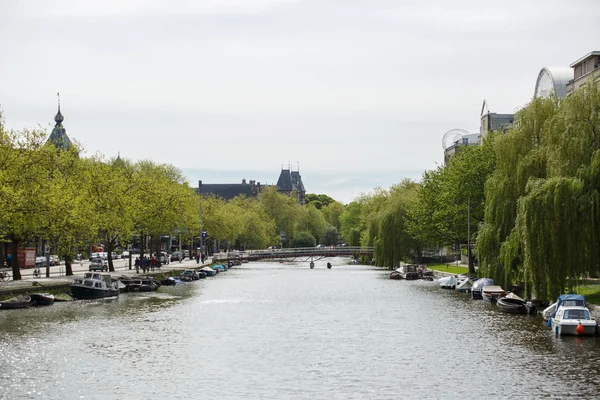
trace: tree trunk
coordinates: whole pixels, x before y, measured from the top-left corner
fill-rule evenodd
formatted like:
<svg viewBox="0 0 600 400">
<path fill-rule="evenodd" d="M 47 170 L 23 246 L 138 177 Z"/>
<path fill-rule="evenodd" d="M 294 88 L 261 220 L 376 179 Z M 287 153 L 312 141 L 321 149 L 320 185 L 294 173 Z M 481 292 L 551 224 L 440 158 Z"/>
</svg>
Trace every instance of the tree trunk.
<svg viewBox="0 0 600 400">
<path fill-rule="evenodd" d="M 468 270 L 469 274 L 475 274 L 475 271 L 474 264 L 472 256 L 471 248 L 469 245 L 467 253 L 468 261 Z"/>
<path fill-rule="evenodd" d="M 72 256 L 69 254 L 68 254 L 63 255 L 63 256 L 65 263 L 65 270 L 66 276 L 71 276 L 73 275 L 72 266 Z"/>
<path fill-rule="evenodd" d="M 13 235 L 11 235 L 11 263 L 13 279 L 14 281 L 22 279 L 20 269 L 17 251 L 19 245 L 21 241 L 20 239 Z"/>
<path fill-rule="evenodd" d="M 146 236 L 142 233 L 140 233 L 140 241 L 139 245 L 140 249 L 140 254 L 139 258 L 141 262 L 142 259 L 143 261 L 144 255 Z"/>
<path fill-rule="evenodd" d="M 114 244 L 113 240 L 109 240 L 107 244 L 107 249 L 106 247 L 107 252 L 108 266 L 108 268 L 110 272 L 114 272 L 115 271 L 113 262 L 112 257 L 112 253 L 114 249 Z"/>
</svg>

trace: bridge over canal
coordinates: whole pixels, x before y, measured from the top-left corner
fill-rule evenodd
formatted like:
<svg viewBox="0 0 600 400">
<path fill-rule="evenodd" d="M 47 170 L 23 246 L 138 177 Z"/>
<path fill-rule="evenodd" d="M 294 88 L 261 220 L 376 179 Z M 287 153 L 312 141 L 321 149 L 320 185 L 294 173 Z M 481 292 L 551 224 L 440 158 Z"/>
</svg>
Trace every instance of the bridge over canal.
<svg viewBox="0 0 600 400">
<path fill-rule="evenodd" d="M 213 255 L 213 262 L 221 262 L 235 259 L 253 261 L 272 259 L 280 260 L 284 259 L 306 261 L 316 261 L 321 259 L 330 257 L 351 256 L 357 257 L 366 256 L 373 256 L 373 247 L 332 246 L 328 247 L 317 247 L 295 248 L 237 251 L 232 251 L 224 253 L 217 253 Z"/>
</svg>

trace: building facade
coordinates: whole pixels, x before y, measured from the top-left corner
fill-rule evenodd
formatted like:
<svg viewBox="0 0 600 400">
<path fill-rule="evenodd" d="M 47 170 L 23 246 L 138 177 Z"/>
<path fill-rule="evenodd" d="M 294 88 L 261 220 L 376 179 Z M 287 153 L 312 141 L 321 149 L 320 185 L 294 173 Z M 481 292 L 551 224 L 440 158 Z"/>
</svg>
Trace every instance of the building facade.
<svg viewBox="0 0 600 400">
<path fill-rule="evenodd" d="M 291 171 L 291 169 L 282 169 L 279 177 L 277 183 L 277 191 L 288 196 L 292 196 L 295 192 L 299 204 L 305 205 L 306 201 L 306 192 L 299 171 Z"/>
<path fill-rule="evenodd" d="M 200 179 L 196 191 L 199 195 L 214 195 L 227 201 L 241 195 L 248 197 L 257 197 L 263 187 L 260 182 L 256 182 L 255 180 L 246 181 L 246 179 L 242 179 L 241 183 L 237 184 L 233 183 L 229 184 L 226 183 L 222 184 L 204 184 Z"/>
<path fill-rule="evenodd" d="M 600 84 L 600 51 L 592 51 L 571 64 L 570 66 L 573 70 L 573 77 L 571 81 L 569 81 L 566 87 L 568 95 L 569 94 L 587 84 Z"/>
<path fill-rule="evenodd" d="M 478 133 L 469 133 L 468 131 L 461 129 L 453 129 L 445 133 L 443 138 L 442 143 L 444 151 L 444 163 L 446 163 L 454 156 L 459 152 L 461 148 L 468 146 L 479 145 L 480 139 Z"/>
<path fill-rule="evenodd" d="M 553 94 L 560 99 L 567 97 L 567 86 L 574 76 L 573 69 L 569 68 L 551 68 L 545 67 L 539 72 L 534 91 L 534 98 L 545 98 L 550 96 Z"/>
<path fill-rule="evenodd" d="M 262 190 L 267 187 L 275 187 L 279 193 L 289 196 L 296 196 L 299 203 L 304 205 L 306 201 L 306 192 L 299 171 L 286 170 L 282 169 L 276 185 L 262 185 L 254 180 L 250 180 L 242 179 L 241 183 L 230 183 L 206 184 L 200 179 L 198 183 L 198 187 L 195 192 L 200 195 L 214 195 L 227 201 L 241 195 L 248 197 L 258 197 Z"/>
<path fill-rule="evenodd" d="M 491 113 L 488 108 L 486 100 L 484 100 L 481 111 L 480 120 L 480 141 L 484 139 L 488 132 L 504 131 L 510 127 L 514 122 L 514 114 L 503 114 Z"/>
</svg>

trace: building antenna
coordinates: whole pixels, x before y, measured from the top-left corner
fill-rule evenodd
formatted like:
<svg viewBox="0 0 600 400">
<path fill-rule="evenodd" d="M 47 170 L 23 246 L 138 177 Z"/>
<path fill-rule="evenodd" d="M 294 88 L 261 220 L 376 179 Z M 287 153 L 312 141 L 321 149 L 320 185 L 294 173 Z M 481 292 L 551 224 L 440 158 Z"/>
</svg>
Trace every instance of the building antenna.
<svg viewBox="0 0 600 400">
<path fill-rule="evenodd" d="M 297 172 L 299 172 L 299 161 L 297 161 Z"/>
<path fill-rule="evenodd" d="M 58 106 L 58 110 L 60 113 L 60 96 L 58 91 L 57 93 Z"/>
</svg>

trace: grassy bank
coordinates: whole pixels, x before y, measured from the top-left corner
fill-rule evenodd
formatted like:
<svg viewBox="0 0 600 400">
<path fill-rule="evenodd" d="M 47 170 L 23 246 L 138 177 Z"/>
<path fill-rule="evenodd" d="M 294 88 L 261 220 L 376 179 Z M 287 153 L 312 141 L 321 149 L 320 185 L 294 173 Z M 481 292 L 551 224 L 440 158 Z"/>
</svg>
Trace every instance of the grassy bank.
<svg viewBox="0 0 600 400">
<path fill-rule="evenodd" d="M 441 263 L 437 264 L 429 264 L 427 265 L 428 269 L 455 274 L 467 274 L 468 272 L 468 267 L 458 266 L 457 266 L 453 264 L 444 264 Z"/>
<path fill-rule="evenodd" d="M 583 285 L 575 287 L 575 293 L 585 296 L 586 302 L 595 304 L 596 305 L 600 305 L 600 284 L 592 284 L 588 285 Z"/>
</svg>

